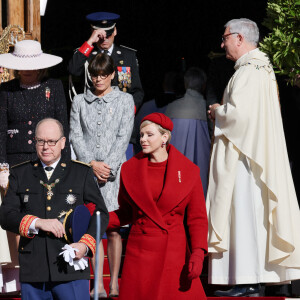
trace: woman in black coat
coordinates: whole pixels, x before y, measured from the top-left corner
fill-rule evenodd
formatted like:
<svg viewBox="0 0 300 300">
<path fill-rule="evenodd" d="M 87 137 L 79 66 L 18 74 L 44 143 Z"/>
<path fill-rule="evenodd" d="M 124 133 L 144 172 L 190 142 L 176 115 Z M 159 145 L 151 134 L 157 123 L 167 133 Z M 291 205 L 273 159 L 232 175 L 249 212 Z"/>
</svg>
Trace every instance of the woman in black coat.
<svg viewBox="0 0 300 300">
<path fill-rule="evenodd" d="M 65 136 L 68 136 L 69 128 L 68 124 L 67 107 L 62 83 L 60 80 L 52 79 L 46 77 L 47 68 L 63 61 L 60 57 L 43 53 L 39 42 L 30 40 L 24 40 L 16 44 L 13 53 L 4 54 L 0 55 L 0 65 L 7 68 L 15 70 L 15 79 L 9 81 L 0 85 L 0 163 L 3 169 L 4 166 L 12 166 L 28 160 L 32 160 L 36 159 L 35 143 L 35 126 L 41 120 L 47 117 L 55 118 L 63 124 Z M 65 154 L 70 155 L 70 149 L 68 146 Z"/>
</svg>

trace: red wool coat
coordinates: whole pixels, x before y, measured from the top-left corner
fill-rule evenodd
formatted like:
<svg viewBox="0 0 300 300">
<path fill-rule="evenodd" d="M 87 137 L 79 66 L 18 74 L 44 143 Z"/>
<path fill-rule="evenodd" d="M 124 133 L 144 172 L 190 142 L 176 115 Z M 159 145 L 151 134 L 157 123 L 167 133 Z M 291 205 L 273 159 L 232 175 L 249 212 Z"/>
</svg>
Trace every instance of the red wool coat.
<svg viewBox="0 0 300 300">
<path fill-rule="evenodd" d="M 157 203 L 153 200 L 147 178 L 147 166 L 148 158 L 142 152 L 123 164 L 121 172 L 121 183 L 119 195 L 120 210 L 110 213 L 109 229 L 130 223 L 132 224 L 127 245 L 120 289 L 119 300 L 163 300 L 170 299 L 174 300 L 193 299 L 202 300 L 206 298 L 201 282 L 199 278 L 189 281 L 187 277 L 190 252 L 187 242 L 185 228 L 183 224 L 185 214 L 187 227 L 190 237 L 191 251 L 201 248 L 207 253 L 207 217 L 205 203 L 200 176 L 199 168 L 172 146 L 170 146 L 164 189 Z"/>
</svg>

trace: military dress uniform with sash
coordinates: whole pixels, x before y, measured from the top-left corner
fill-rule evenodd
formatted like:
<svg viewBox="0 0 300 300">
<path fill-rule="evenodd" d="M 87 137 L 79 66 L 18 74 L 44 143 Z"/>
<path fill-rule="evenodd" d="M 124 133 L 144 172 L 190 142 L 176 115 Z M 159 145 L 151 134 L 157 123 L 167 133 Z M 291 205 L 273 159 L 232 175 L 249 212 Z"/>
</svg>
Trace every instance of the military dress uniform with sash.
<svg viewBox="0 0 300 300">
<path fill-rule="evenodd" d="M 29 227 L 33 220 L 37 218 L 46 219 L 52 219 L 56 218 L 80 205 L 90 203 L 94 203 L 96 207 L 101 213 L 101 237 L 106 229 L 108 221 L 108 213 L 101 195 L 94 179 L 92 168 L 85 164 L 72 161 L 66 161 L 62 158 L 57 165 L 53 172 L 51 177 L 48 179 L 40 161 L 26 162 L 12 168 L 9 180 L 9 188 L 0 208 L 0 225 L 4 229 L 21 235 L 19 246 L 20 276 L 20 281 L 29 283 L 50 282 L 66 282 L 90 278 L 90 272 L 89 268 L 75 271 L 74 267 L 70 266 L 65 262 L 60 260 L 59 255 L 63 246 L 67 243 L 63 238 L 57 238 L 50 233 L 39 230 L 38 234 L 34 235 L 30 234 Z M 89 249 L 88 256 L 93 256 L 95 253 L 96 241 L 96 218 L 95 213 L 91 216 L 90 223 L 87 232 L 81 238 L 79 242 L 83 242 Z"/>
</svg>

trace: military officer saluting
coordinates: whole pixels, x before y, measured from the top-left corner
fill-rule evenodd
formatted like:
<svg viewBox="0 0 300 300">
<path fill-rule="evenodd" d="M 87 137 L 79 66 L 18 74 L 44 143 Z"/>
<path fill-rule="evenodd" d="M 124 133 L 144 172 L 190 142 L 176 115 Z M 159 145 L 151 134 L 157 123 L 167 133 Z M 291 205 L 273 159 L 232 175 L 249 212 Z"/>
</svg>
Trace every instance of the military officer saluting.
<svg viewBox="0 0 300 300">
<path fill-rule="evenodd" d="M 87 165 L 74 161 L 66 160 L 60 155 L 65 146 L 65 139 L 61 123 L 55 119 L 47 118 L 39 122 L 36 127 L 36 149 L 39 160 L 26 162 L 12 168 L 9 180 L 9 188 L 0 208 L 0 225 L 4 229 L 21 235 L 19 247 L 20 276 L 22 299 L 84 299 L 89 300 L 89 285 L 90 271 L 85 256 L 91 256 L 95 255 L 96 239 L 96 216 L 92 215 L 83 233 L 75 240 L 67 229 L 64 215 L 68 216 L 73 212 L 79 211 L 79 207 L 86 208 L 83 204 L 94 203 L 101 214 L 101 237 L 106 229 L 108 221 L 108 213 L 101 195 L 95 182 L 92 169 Z M 71 255 L 75 255 L 74 261 L 70 259 Z M 73 224 L 70 225 L 71 229 L 75 227 L 73 218 Z M 67 245 L 66 239 L 72 244 Z M 63 225 L 58 218 L 62 219 Z"/>
<path fill-rule="evenodd" d="M 79 76 L 85 73 L 85 84 L 92 87 L 87 70 L 88 62 L 99 53 L 104 52 L 111 56 L 114 62 L 115 68 L 115 76 L 112 82 L 112 86 L 118 86 L 121 91 L 130 93 L 133 96 L 136 108 L 137 109 L 142 105 L 144 93 L 141 84 L 135 50 L 122 46 L 118 46 L 114 44 L 114 39 L 117 34 L 116 23 L 120 17 L 118 14 L 106 12 L 95 12 L 86 16 L 87 21 L 90 23 L 93 31 L 90 37 L 80 48 L 76 50 L 72 58 L 69 63 L 69 71 L 71 75 Z"/>
</svg>

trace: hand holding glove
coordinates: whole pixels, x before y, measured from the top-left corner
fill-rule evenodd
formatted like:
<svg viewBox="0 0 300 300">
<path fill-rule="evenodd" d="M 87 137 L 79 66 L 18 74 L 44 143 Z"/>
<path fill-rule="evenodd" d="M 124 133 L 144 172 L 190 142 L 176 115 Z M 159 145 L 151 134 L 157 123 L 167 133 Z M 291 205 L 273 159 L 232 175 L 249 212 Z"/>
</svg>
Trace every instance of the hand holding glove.
<svg viewBox="0 0 300 300">
<path fill-rule="evenodd" d="M 200 249 L 196 249 L 193 251 L 189 260 L 188 271 L 189 271 L 188 275 L 188 279 L 191 280 L 192 280 L 199 277 L 202 271 L 204 258 L 204 250 L 199 248 Z"/>
<path fill-rule="evenodd" d="M 70 246 L 71 245 L 66 244 L 62 249 L 63 251 L 58 255 L 62 255 L 65 261 L 65 262 L 69 263 L 69 265 L 74 267 L 75 271 L 79 270 L 83 270 L 88 267 L 88 259 L 84 257 L 78 260 L 74 260 L 76 255 L 75 252 L 78 252 L 79 250 Z"/>
</svg>

